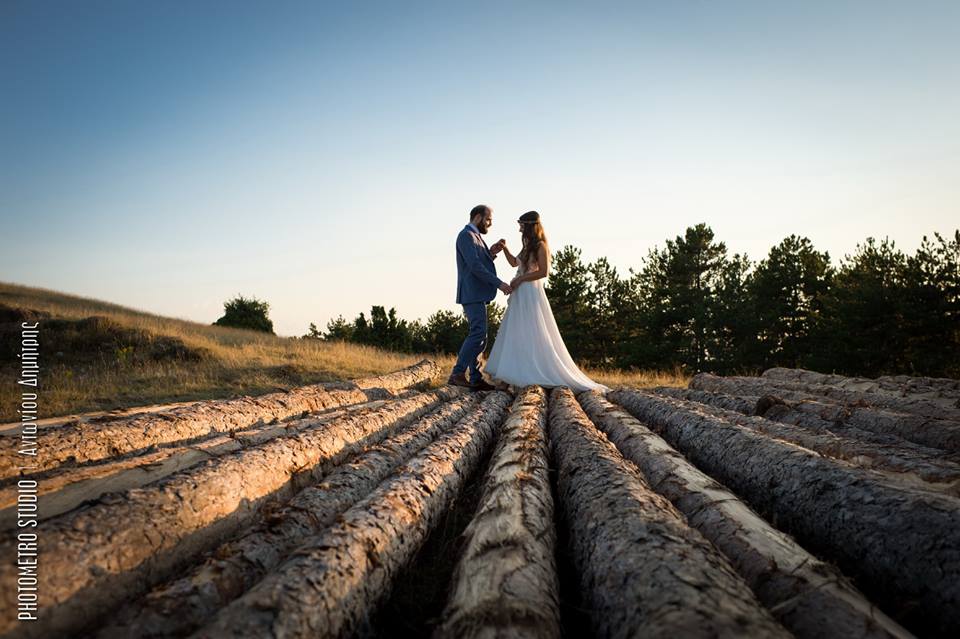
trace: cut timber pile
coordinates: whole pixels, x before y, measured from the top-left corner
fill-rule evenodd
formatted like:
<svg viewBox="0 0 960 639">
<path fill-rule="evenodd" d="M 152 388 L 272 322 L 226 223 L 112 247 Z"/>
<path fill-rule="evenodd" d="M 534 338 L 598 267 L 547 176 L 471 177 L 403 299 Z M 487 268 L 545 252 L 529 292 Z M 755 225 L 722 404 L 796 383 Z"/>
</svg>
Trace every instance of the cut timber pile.
<svg viewBox="0 0 960 639">
<path fill-rule="evenodd" d="M 477 396 L 467 396 L 453 400 L 388 440 L 364 449 L 355 460 L 344 464 L 318 484 L 304 489 L 287 504 L 268 513 L 264 522 L 239 538 L 217 549 L 213 556 L 183 577 L 158 589 L 113 616 L 111 623 L 98 634 L 99 638 L 136 636 L 145 638 L 179 637 L 203 625 L 221 608 L 248 590 L 310 536 L 321 533 L 340 514 L 369 493 L 397 466 L 459 420 L 477 405 Z"/>
<path fill-rule="evenodd" d="M 455 387 L 414 391 L 436 365 L 425 363 L 387 376 L 274 394 L 258 401 L 208 402 L 157 412 L 42 429 L 38 449 L 52 452 L 38 480 L 39 621 L 17 622 L 16 478 L 0 480 L 0 525 L 8 524 L 0 549 L 9 560 L 0 565 L 0 634 L 5 638 L 68 637 L 171 639 L 237 637 L 493 637 L 773 637 L 878 639 L 955 636 L 960 621 L 960 465 L 952 381 L 902 377 L 867 380 L 774 368 L 762 377 L 695 376 L 690 389 L 618 389 L 605 394 L 535 387 L 477 394 Z M 97 442 L 80 462 L 64 443 L 89 431 Z"/>
<path fill-rule="evenodd" d="M 772 421 L 765 416 L 778 413 L 775 409 L 786 405 L 774 404 L 760 417 L 708 405 L 697 408 L 727 421 L 752 429 L 774 438 L 794 443 L 827 456 L 847 461 L 855 465 L 878 470 L 914 475 L 928 483 L 918 485 L 933 489 L 945 490 L 955 495 L 960 484 L 960 465 L 944 459 L 942 451 L 924 449 L 901 442 L 881 445 L 871 441 L 863 441 L 854 436 L 836 432 L 833 423 L 808 413 L 802 413 L 802 419 Z"/>
<path fill-rule="evenodd" d="M 885 393 L 903 397 L 912 397 L 932 400 L 947 406 L 960 407 L 960 381 L 943 378 L 918 378 L 903 376 L 870 379 L 818 373 L 810 370 L 783 368 L 778 367 L 769 369 L 762 374 L 763 379 L 832 386 L 843 389 L 871 393 Z"/>
<path fill-rule="evenodd" d="M 106 422 L 80 423 L 64 426 L 44 435 L 43 454 L 36 459 L 38 472 L 69 462 L 76 464 L 109 458 L 146 449 L 157 445 L 194 439 L 215 432 L 230 432 L 257 424 L 282 420 L 334 407 L 380 399 L 389 392 L 424 382 L 439 373 L 436 364 L 427 359 L 415 365 L 387 375 L 361 379 L 347 384 L 320 384 L 254 397 L 200 402 L 163 413 L 141 414 Z M 0 478 L 16 477 L 20 461 L 16 448 L 18 438 L 0 438 Z"/>
<path fill-rule="evenodd" d="M 854 405 L 845 405 L 808 399 L 787 400 L 775 395 L 758 396 L 750 395 L 737 396 L 719 392 L 660 387 L 653 390 L 659 395 L 688 400 L 702 404 L 812 429 L 846 435 L 882 447 L 893 446 L 925 456 L 960 462 L 960 454 L 945 450 L 943 427 L 950 423 L 914 415 Z M 933 446 L 922 443 L 931 442 Z"/>
<path fill-rule="evenodd" d="M 691 389 L 723 392 L 728 394 L 771 395 L 796 400 L 810 399 L 841 404 L 857 405 L 915 415 L 945 422 L 944 426 L 950 428 L 956 438 L 960 438 L 960 407 L 946 406 L 941 402 L 909 396 L 903 397 L 892 394 L 857 391 L 821 384 L 811 384 L 763 378 L 739 377 L 721 377 L 701 372 L 690 381 Z M 960 450 L 960 439 L 952 439 L 953 450 Z"/>
<path fill-rule="evenodd" d="M 506 393 L 495 392 L 485 399 L 480 409 L 455 428 L 428 446 L 375 491 L 351 508 L 325 533 L 298 548 L 292 557 L 246 594 L 221 611 L 211 623 L 192 635 L 196 637 L 258 637 L 262 636 L 335 637 L 347 635 L 358 628 L 388 591 L 392 581 L 424 541 L 433 525 L 456 497 L 466 479 L 476 468 L 504 415 L 510 399 Z"/>
<path fill-rule="evenodd" d="M 547 459 L 546 422 L 546 395 L 541 387 L 531 386 L 521 392 L 500 432 L 499 440 L 488 469 L 478 511 L 466 531 L 464 549 L 454 577 L 452 591 L 436 638 L 462 639 L 499 636 L 536 639 L 560 636 L 557 577 L 554 556 L 555 535 Z"/>
<path fill-rule="evenodd" d="M 88 624 L 93 616 L 166 578 L 244 523 L 265 503 L 289 497 L 306 484 L 315 481 L 352 451 L 382 438 L 392 428 L 411 422 L 460 392 L 445 389 L 386 404 L 378 409 L 357 412 L 316 427 L 223 457 L 172 475 L 146 487 L 105 495 L 93 503 L 42 523 L 39 531 L 46 565 L 40 576 L 41 605 L 45 611 L 40 622 L 20 626 L 25 636 L 49 636 Z M 16 591 L 5 588 L 0 595 L 0 608 L 14 610 Z M 0 583 L 13 583 L 16 578 L 13 563 L 0 564 Z M 12 540 L 0 544 L 5 556 L 15 556 Z M 6 631 L 16 622 L 7 616 L 0 631 Z"/>
<path fill-rule="evenodd" d="M 838 570 L 808 553 L 790 537 L 770 525 L 727 489 L 693 466 L 663 440 L 638 421 L 595 393 L 582 393 L 578 399 L 589 417 L 629 460 L 636 464 L 653 488 L 665 496 L 687 517 L 689 522 L 724 553 L 762 601 L 797 638 L 820 639 L 826 627 L 842 637 L 906 637 L 911 635 L 878 610 L 850 585 Z"/>
<path fill-rule="evenodd" d="M 942 633 L 960 622 L 960 503 L 956 498 L 921 490 L 779 440 L 715 416 L 691 403 L 640 391 L 614 391 L 609 397 L 659 434 L 699 468 L 727 486 L 758 511 L 770 517 L 809 548 L 822 551 L 848 573 L 860 578 L 862 587 L 890 608 L 907 604 Z"/>
<path fill-rule="evenodd" d="M 585 597 L 597 635 L 605 637 L 742 637 L 746 636 L 785 637 L 790 636 L 756 600 L 753 593 L 714 546 L 686 524 L 684 518 L 669 501 L 652 490 L 644 479 L 594 427 L 568 389 L 555 389 L 550 396 L 550 438 L 558 469 L 558 490 L 565 522 L 571 529 L 571 539 Z"/>
</svg>

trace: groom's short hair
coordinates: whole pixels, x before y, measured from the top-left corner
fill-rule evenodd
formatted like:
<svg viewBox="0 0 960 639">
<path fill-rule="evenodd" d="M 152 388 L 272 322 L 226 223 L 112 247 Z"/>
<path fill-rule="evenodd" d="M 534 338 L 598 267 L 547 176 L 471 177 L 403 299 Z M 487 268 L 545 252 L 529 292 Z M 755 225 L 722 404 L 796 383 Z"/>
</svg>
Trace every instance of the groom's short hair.
<svg viewBox="0 0 960 639">
<path fill-rule="evenodd" d="M 484 216 L 490 212 L 490 208 L 486 205 L 476 205 L 471 211 L 469 220 L 471 221 L 477 216 Z"/>
</svg>

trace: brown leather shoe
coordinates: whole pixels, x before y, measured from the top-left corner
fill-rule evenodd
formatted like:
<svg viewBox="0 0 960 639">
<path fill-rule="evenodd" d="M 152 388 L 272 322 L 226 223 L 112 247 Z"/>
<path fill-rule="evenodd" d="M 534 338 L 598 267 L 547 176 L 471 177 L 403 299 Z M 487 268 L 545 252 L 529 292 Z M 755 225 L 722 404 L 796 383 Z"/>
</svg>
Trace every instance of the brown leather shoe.
<svg viewBox="0 0 960 639">
<path fill-rule="evenodd" d="M 484 380 L 481 380 L 471 386 L 474 391 L 487 391 L 496 390 L 496 387 L 490 384 Z"/>
<path fill-rule="evenodd" d="M 459 386 L 472 389 L 473 385 L 468 381 L 464 374 L 451 374 L 448 379 L 447 383 L 448 385 Z"/>
</svg>

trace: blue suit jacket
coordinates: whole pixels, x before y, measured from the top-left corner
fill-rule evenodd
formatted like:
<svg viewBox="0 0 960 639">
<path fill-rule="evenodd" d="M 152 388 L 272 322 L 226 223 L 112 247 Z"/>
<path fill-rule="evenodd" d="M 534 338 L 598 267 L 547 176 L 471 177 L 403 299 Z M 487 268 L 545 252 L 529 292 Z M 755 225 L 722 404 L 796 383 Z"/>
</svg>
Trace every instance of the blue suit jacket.
<svg viewBox="0 0 960 639">
<path fill-rule="evenodd" d="M 489 302 L 494 299 L 501 281 L 497 276 L 493 257 L 481 236 L 468 224 L 460 232 L 456 241 L 456 254 L 458 281 L 456 303 L 465 304 L 480 302 Z"/>
</svg>

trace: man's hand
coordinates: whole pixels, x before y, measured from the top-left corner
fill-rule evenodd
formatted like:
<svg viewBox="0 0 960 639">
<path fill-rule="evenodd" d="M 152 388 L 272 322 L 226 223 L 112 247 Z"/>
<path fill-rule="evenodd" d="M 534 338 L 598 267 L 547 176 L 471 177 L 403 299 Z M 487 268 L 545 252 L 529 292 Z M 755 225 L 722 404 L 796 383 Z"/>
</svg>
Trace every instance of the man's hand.
<svg viewBox="0 0 960 639">
<path fill-rule="evenodd" d="M 490 249 L 491 254 L 495 255 L 501 251 L 502 251 L 506 243 L 505 239 L 499 239 Z"/>
<path fill-rule="evenodd" d="M 501 283 L 498 288 L 504 293 L 504 294 L 509 295 L 511 294 L 513 290 L 511 286 L 507 283 L 501 282 Z"/>
</svg>

